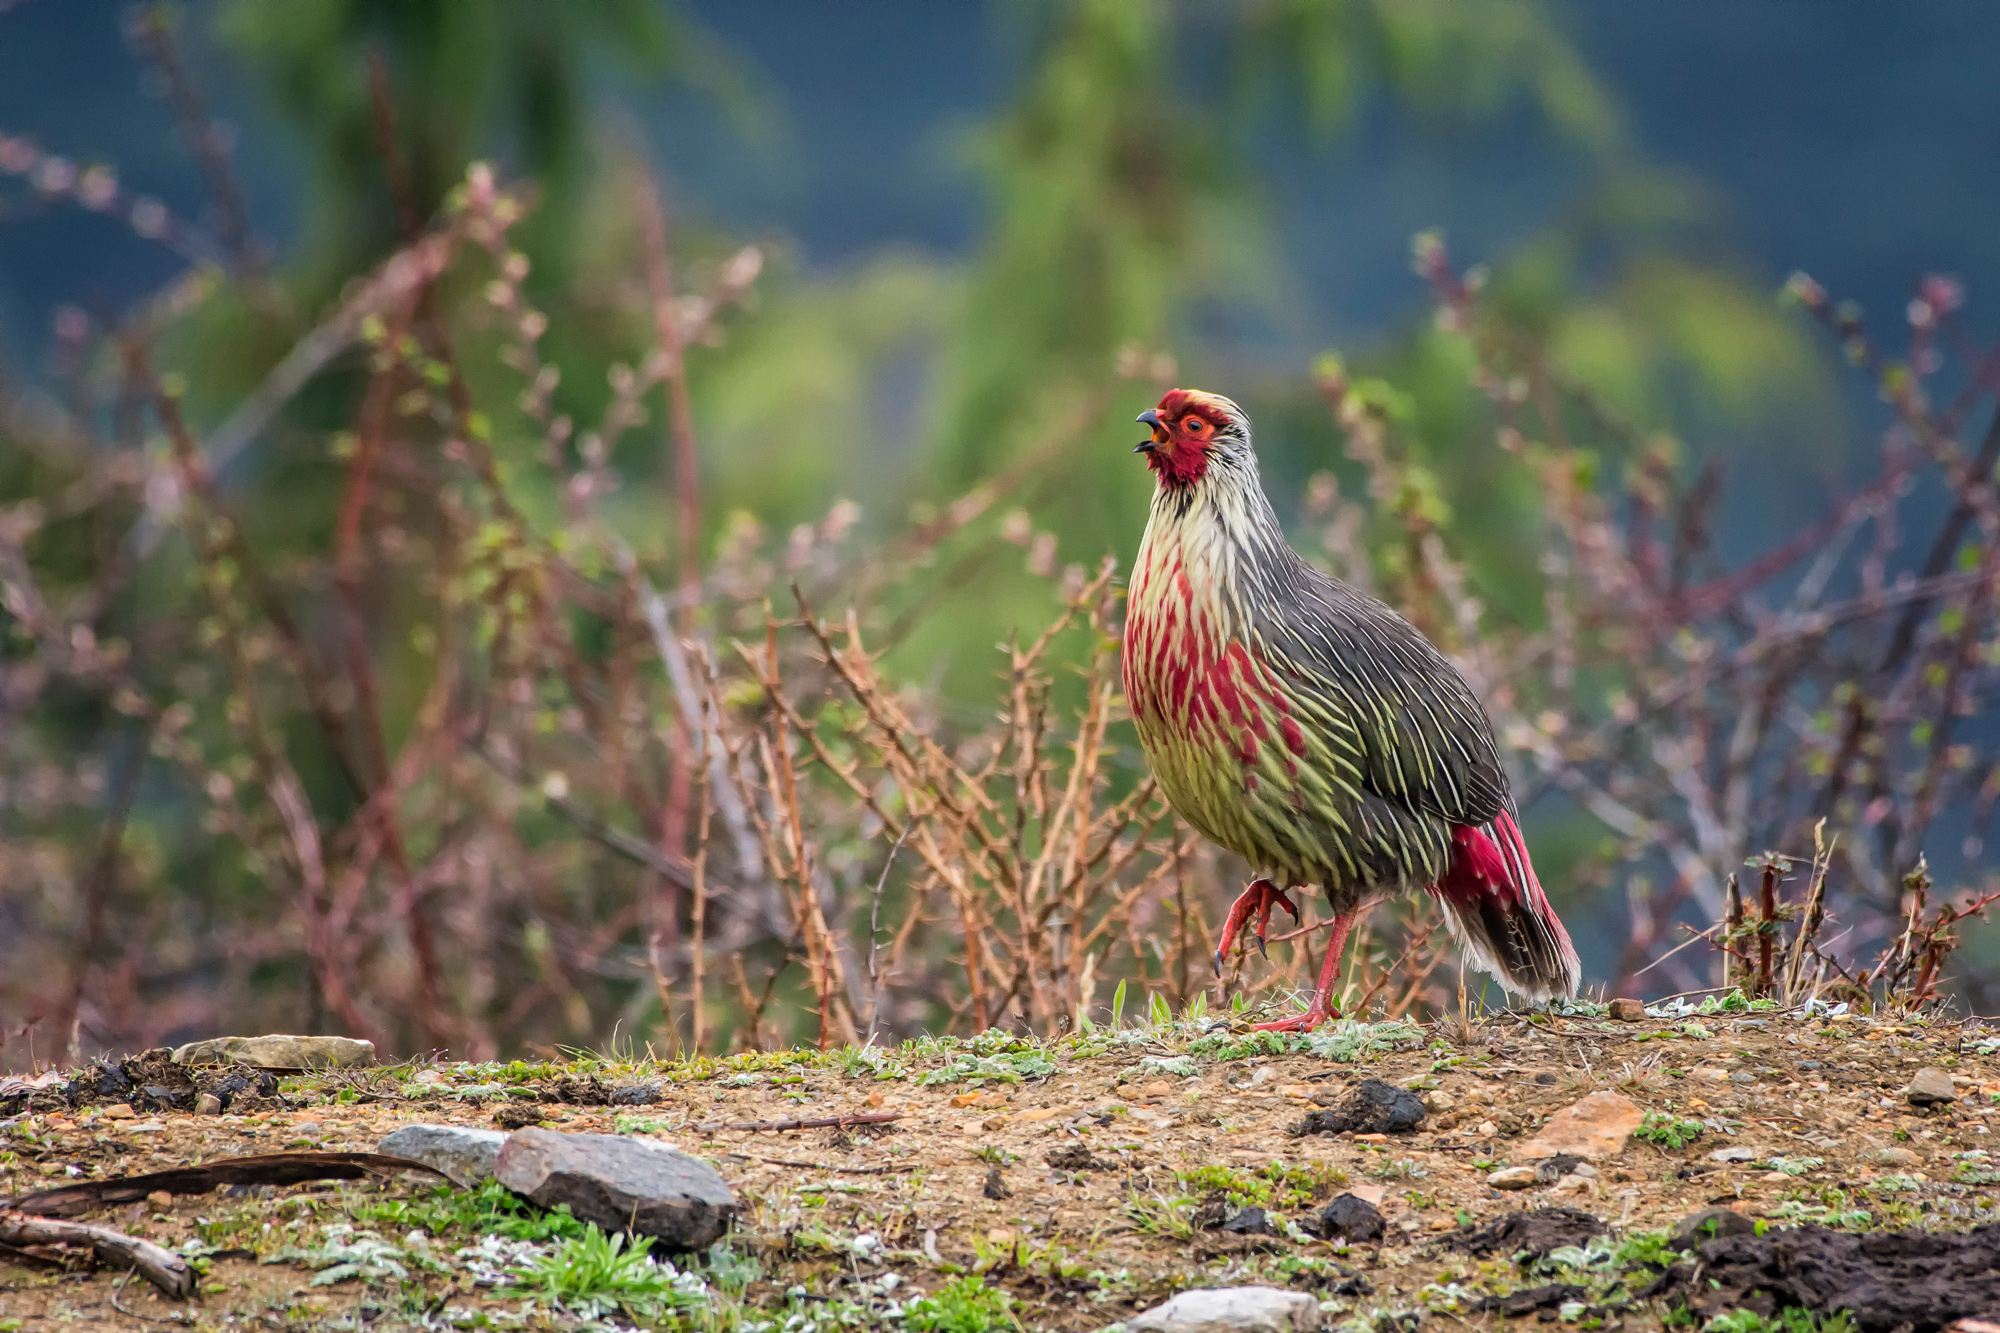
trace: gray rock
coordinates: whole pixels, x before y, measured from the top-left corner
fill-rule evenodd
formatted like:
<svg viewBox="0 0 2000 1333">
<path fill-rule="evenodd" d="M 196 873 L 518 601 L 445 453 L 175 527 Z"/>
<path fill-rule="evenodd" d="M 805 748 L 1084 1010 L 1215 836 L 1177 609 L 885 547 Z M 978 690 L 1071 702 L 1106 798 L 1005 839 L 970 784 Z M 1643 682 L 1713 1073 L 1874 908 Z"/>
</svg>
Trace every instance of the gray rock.
<svg viewBox="0 0 2000 1333">
<path fill-rule="evenodd" d="M 1922 1068 L 1914 1077 L 1906 1090 L 1905 1095 L 1909 1103 L 1916 1106 L 1932 1106 L 1952 1103 L 1956 1098 L 1956 1092 L 1949 1073 L 1936 1068 Z"/>
<path fill-rule="evenodd" d="M 574 1215 L 608 1230 L 624 1230 L 659 1238 L 670 1251 L 702 1250 L 721 1237 L 738 1207 L 732 1192 L 712 1166 L 672 1148 L 639 1138 L 565 1133 L 528 1127 L 512 1134 L 499 1153 L 493 1175 L 504 1185 L 547 1209 L 566 1203 Z"/>
<path fill-rule="evenodd" d="M 222 1037 L 187 1044 L 173 1051 L 172 1062 L 183 1065 L 240 1064 L 287 1070 L 304 1070 L 372 1064 L 376 1056 L 372 1042 L 341 1037 L 272 1034 L 258 1037 Z"/>
<path fill-rule="evenodd" d="M 1318 1300 L 1308 1294 L 1266 1287 L 1238 1287 L 1185 1291 L 1168 1302 L 1124 1321 L 1129 1333 L 1296 1333 L 1323 1328 Z"/>
<path fill-rule="evenodd" d="M 609 1104 L 617 1106 L 626 1106 L 655 1104 L 661 1100 L 659 1083 L 640 1083 L 616 1087 L 609 1093 Z"/>
<path fill-rule="evenodd" d="M 202 1093 L 197 1097 L 194 1110 L 196 1115 L 218 1115 L 222 1113 L 223 1107 L 221 1100 L 212 1093 Z"/>
<path fill-rule="evenodd" d="M 498 1154 L 509 1136 L 494 1130 L 449 1125 L 415 1124 L 401 1127 L 383 1138 L 377 1146 L 378 1153 L 414 1160 L 436 1169 L 458 1186 L 470 1188 L 493 1175 Z"/>
<path fill-rule="evenodd" d="M 1923 1158 L 1915 1151 L 1906 1147 L 1892 1146 L 1877 1149 L 1867 1154 L 1868 1159 L 1876 1164 L 1895 1166 L 1916 1166 L 1921 1164 Z"/>
<path fill-rule="evenodd" d="M 1746 1163 L 1756 1161 L 1759 1153 L 1746 1146 L 1729 1146 L 1712 1151 L 1707 1155 L 1709 1160 L 1720 1163 Z"/>
</svg>

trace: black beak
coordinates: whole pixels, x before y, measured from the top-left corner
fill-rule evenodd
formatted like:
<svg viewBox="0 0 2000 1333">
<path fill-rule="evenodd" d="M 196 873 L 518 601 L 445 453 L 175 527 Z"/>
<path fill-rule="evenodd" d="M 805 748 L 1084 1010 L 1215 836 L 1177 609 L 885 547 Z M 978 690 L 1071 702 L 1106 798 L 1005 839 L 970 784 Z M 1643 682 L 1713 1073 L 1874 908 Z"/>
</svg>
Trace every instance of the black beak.
<svg viewBox="0 0 2000 1333">
<path fill-rule="evenodd" d="M 1150 452 L 1164 443 L 1165 428 L 1156 409 L 1149 409 L 1135 418 L 1138 423 L 1150 426 L 1154 432 L 1153 437 L 1141 442 L 1134 447 L 1133 452 L 1145 453 Z"/>
</svg>

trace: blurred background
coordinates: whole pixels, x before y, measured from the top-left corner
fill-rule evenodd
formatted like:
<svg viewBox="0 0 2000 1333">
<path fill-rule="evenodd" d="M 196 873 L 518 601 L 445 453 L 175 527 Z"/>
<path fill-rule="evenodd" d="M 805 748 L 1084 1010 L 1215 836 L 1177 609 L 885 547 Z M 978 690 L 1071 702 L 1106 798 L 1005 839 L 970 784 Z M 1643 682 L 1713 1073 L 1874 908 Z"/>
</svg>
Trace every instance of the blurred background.
<svg viewBox="0 0 2000 1333">
<path fill-rule="evenodd" d="M 1266 485 L 1301 550 L 1424 624 L 1494 701 L 1543 875 L 1598 989 L 1657 996 L 1740 982 L 1761 930 L 1781 943 L 1760 995 L 1981 1003 L 1994 962 L 1952 946 L 1954 897 L 1986 890 L 1995 528 L 1986 275 L 2000 256 L 2000 91 L 1986 69 L 2000 14 L 1971 0 L 1904 7 L 1780 0 L 1652 6 L 1421 0 L 1085 0 L 951 5 L 482 0 L 0 0 L 0 1065 L 241 1030 L 328 1028 L 476 1057 L 635 1040 L 665 1050 L 1083 1021 L 1126 979 L 1175 1006 L 1284 994 L 1312 969 L 1312 929 L 1204 992 L 1201 955 L 1241 872 L 1155 811 L 1115 690 L 1118 585 L 1146 518 L 1132 417 L 1172 382 L 1229 393 L 1252 413 Z M 1419 904 L 1388 911 L 1355 951 L 1350 1002 L 1405 1013 L 1442 1005 L 1456 966 Z M 1745 858 L 1789 854 L 1771 908 Z"/>
</svg>

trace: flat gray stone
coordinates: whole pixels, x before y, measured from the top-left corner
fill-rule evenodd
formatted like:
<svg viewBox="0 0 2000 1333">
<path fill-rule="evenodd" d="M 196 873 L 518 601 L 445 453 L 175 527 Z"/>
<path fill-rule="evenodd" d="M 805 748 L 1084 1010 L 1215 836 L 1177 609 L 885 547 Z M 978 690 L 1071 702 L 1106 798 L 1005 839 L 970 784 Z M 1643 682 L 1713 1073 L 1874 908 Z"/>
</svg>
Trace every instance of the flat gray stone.
<svg viewBox="0 0 2000 1333">
<path fill-rule="evenodd" d="M 668 1146 L 633 1137 L 564 1133 L 532 1127 L 513 1132 L 499 1153 L 493 1174 L 502 1184 L 547 1209 L 566 1203 L 575 1216 L 604 1228 L 657 1237 L 669 1251 L 703 1250 L 722 1236 L 738 1206 L 732 1192 L 712 1166 Z"/>
<path fill-rule="evenodd" d="M 1952 1103 L 1956 1098 L 1956 1092 L 1949 1073 L 1936 1068 L 1923 1068 L 1914 1076 L 1905 1093 L 1908 1103 L 1917 1106 L 1928 1106 Z"/>
<path fill-rule="evenodd" d="M 1305 1293 L 1255 1286 L 1187 1291 L 1160 1306 L 1124 1321 L 1129 1333 L 1296 1333 L 1323 1328 L 1318 1299 Z"/>
<path fill-rule="evenodd" d="M 414 1160 L 436 1169 L 458 1186 L 470 1188 L 494 1174 L 498 1154 L 509 1136 L 496 1130 L 450 1125 L 414 1124 L 401 1127 L 383 1138 L 377 1146 L 378 1153 Z"/>
<path fill-rule="evenodd" d="M 1721 1163 L 1746 1163 L 1756 1161 L 1759 1154 L 1751 1148 L 1739 1145 L 1726 1147 L 1714 1150 L 1707 1155 L 1709 1160 Z"/>
<path fill-rule="evenodd" d="M 173 1052 L 172 1061 L 181 1065 L 242 1064 L 275 1069 L 304 1070 L 371 1064 L 376 1060 L 373 1042 L 342 1037 L 273 1034 L 256 1037 L 222 1037 L 186 1044 Z"/>
</svg>

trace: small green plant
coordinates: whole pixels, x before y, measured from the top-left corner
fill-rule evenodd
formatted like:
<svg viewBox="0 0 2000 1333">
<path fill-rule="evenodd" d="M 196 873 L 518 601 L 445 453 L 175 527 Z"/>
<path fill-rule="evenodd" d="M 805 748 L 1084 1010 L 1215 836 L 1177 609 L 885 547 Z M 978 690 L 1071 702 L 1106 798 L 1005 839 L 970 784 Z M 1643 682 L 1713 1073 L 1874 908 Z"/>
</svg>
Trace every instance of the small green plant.
<svg viewBox="0 0 2000 1333">
<path fill-rule="evenodd" d="M 1134 1192 L 1125 1201 L 1122 1211 L 1133 1229 L 1143 1234 L 1169 1240 L 1185 1241 L 1191 1239 L 1194 1233 L 1192 1218 L 1196 1201 L 1186 1196 L 1143 1195 Z"/>
<path fill-rule="evenodd" d="M 672 1265 L 651 1257 L 652 1238 L 607 1234 L 591 1224 L 582 1236 L 564 1239 L 546 1254 L 539 1255 L 517 1269 L 515 1294 L 537 1296 L 585 1318 L 600 1318 L 617 1313 L 640 1319 L 655 1319 L 668 1310 L 696 1306 L 705 1296 L 705 1285 L 696 1275 L 679 1273 Z"/>
<path fill-rule="evenodd" d="M 1011 1166 L 1017 1159 L 1016 1155 L 999 1145 L 987 1144 L 975 1149 L 974 1154 L 976 1159 L 1000 1166 Z"/>
<path fill-rule="evenodd" d="M 904 1313 L 904 1327 L 915 1333 L 987 1333 L 1020 1326 L 1012 1313 L 1013 1298 L 1005 1290 L 987 1285 L 981 1278 L 969 1275 L 954 1279 L 933 1293 L 910 1302 Z"/>
<path fill-rule="evenodd" d="M 476 1191 L 441 1183 L 409 1199 L 372 1202 L 358 1201 L 348 1207 L 353 1220 L 403 1232 L 417 1228 L 436 1236 L 462 1235 L 469 1239 L 491 1234 L 514 1240 L 543 1241 L 583 1236 L 587 1225 L 571 1215 L 565 1204 L 552 1211 L 539 1210 L 489 1177 Z"/>
<path fill-rule="evenodd" d="M 1705 1126 L 1698 1120 L 1679 1118 L 1667 1113 L 1647 1112 L 1641 1125 L 1634 1133 L 1637 1138 L 1663 1148 L 1679 1149 L 1694 1141 L 1704 1132 Z"/>
<path fill-rule="evenodd" d="M 1762 1164 L 1771 1169 L 1779 1171 L 1789 1176 L 1800 1176 L 1824 1166 L 1824 1159 L 1812 1156 L 1791 1157 L 1779 1156 L 1767 1160 Z"/>
</svg>

